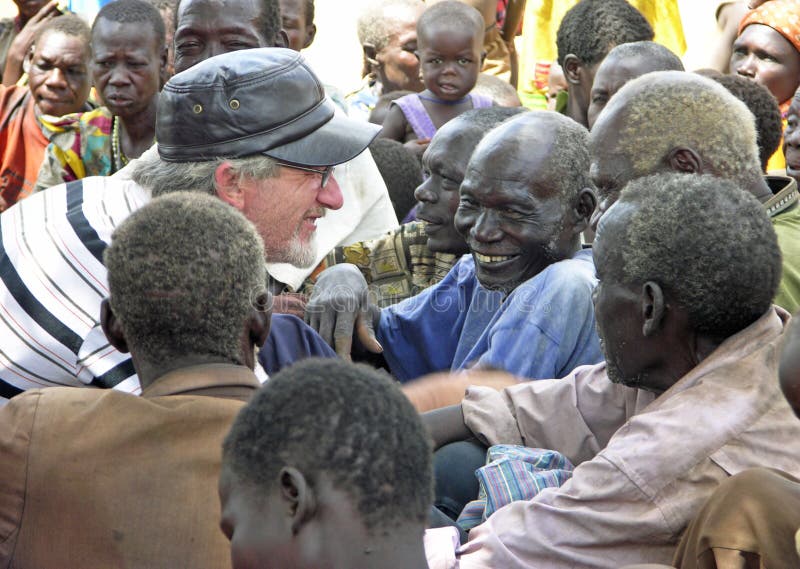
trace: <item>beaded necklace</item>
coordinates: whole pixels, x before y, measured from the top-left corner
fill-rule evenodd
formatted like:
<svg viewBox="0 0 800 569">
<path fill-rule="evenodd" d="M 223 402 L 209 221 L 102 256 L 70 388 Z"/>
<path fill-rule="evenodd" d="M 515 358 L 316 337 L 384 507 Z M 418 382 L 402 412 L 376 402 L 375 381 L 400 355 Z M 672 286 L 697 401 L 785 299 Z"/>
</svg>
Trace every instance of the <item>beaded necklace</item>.
<svg viewBox="0 0 800 569">
<path fill-rule="evenodd" d="M 115 167 L 115 171 L 118 171 L 128 164 L 129 161 L 122 151 L 119 132 L 119 117 L 114 116 L 112 130 L 112 160 Z"/>
</svg>

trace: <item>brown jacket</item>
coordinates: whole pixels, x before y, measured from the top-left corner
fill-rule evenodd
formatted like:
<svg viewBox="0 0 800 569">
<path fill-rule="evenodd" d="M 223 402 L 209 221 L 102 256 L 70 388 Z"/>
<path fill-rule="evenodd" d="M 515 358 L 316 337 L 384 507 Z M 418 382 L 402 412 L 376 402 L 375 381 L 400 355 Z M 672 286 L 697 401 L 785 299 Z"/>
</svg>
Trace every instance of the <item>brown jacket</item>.
<svg viewBox="0 0 800 569">
<path fill-rule="evenodd" d="M 186 368 L 163 376 L 143 392 L 142 397 L 113 391 L 78 388 L 51 388 L 24 392 L 0 410 L 0 568 L 34 569 L 95 568 L 230 568 L 230 547 L 218 527 L 220 513 L 217 492 L 221 442 L 237 412 L 260 384 L 246 367 L 218 364 Z"/>
</svg>

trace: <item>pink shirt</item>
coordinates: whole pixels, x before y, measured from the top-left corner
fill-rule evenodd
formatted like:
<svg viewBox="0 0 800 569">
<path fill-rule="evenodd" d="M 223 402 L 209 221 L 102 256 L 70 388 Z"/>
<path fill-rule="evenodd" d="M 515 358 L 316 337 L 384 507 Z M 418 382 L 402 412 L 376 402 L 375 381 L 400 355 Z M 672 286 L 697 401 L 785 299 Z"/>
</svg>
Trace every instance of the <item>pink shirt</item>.
<svg viewBox="0 0 800 569">
<path fill-rule="evenodd" d="M 499 392 L 488 388 L 470 387 L 462 404 L 466 425 L 487 444 L 508 443 L 557 449 L 578 465 L 572 478 L 560 488 L 544 490 L 532 500 L 509 504 L 470 532 L 470 541 L 458 550 L 459 568 L 614 568 L 633 563 L 669 563 L 684 527 L 723 479 L 753 466 L 769 466 L 800 476 L 800 425 L 778 388 L 777 370 L 780 341 L 790 315 L 777 307 L 731 338 L 657 399 L 650 393 L 612 384 L 605 375 L 605 364 L 580 367 L 563 380 L 543 380 L 516 385 Z"/>
</svg>

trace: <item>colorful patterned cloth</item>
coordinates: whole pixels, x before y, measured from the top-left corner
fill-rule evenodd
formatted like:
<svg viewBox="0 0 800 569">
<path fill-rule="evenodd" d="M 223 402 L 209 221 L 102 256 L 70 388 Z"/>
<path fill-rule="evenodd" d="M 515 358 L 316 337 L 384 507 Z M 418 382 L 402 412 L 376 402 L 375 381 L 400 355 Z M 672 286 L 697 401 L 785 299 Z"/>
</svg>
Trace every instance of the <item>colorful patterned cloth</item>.
<svg viewBox="0 0 800 569">
<path fill-rule="evenodd" d="M 364 80 L 360 88 L 346 95 L 345 98 L 347 114 L 353 118 L 360 118 L 367 121 L 381 94 L 381 86 L 373 76 L 367 76 Z"/>
<path fill-rule="evenodd" d="M 88 112 L 70 114 L 56 120 L 49 125 L 51 132 L 50 139 L 34 190 L 38 191 L 62 183 L 90 176 L 108 176 L 116 171 L 112 158 L 112 133 L 113 116 L 107 108 L 101 107 Z"/>
<path fill-rule="evenodd" d="M 558 488 L 571 477 L 574 466 L 566 457 L 555 451 L 512 445 L 494 445 L 487 450 L 487 465 L 475 471 L 480 487 L 478 499 L 467 504 L 457 520 L 458 524 L 466 531 L 485 521 L 497 510 L 514 501 L 529 500 L 545 488 Z"/>
<path fill-rule="evenodd" d="M 350 263 L 356 265 L 370 285 L 371 299 L 377 306 L 383 308 L 415 295 L 444 278 L 459 258 L 455 255 L 431 252 L 427 245 L 427 238 L 422 221 L 405 224 L 377 239 L 337 247 L 329 254 L 321 265 L 321 269 L 340 263 Z M 304 290 L 310 294 L 313 281 L 321 270 L 316 270 Z"/>
</svg>

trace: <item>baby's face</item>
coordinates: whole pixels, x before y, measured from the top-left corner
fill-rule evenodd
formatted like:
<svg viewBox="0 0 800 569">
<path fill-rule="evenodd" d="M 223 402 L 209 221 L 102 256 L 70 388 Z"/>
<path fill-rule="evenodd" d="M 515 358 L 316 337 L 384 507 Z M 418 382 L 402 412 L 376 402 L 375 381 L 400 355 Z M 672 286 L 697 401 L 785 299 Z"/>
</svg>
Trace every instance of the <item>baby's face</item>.
<svg viewBox="0 0 800 569">
<path fill-rule="evenodd" d="M 418 53 L 423 81 L 428 90 L 442 100 L 452 101 L 464 98 L 474 87 L 482 65 L 482 36 L 469 30 L 448 28 L 443 26 L 438 26 L 432 29 L 420 30 L 418 37 L 419 48 Z"/>
</svg>

